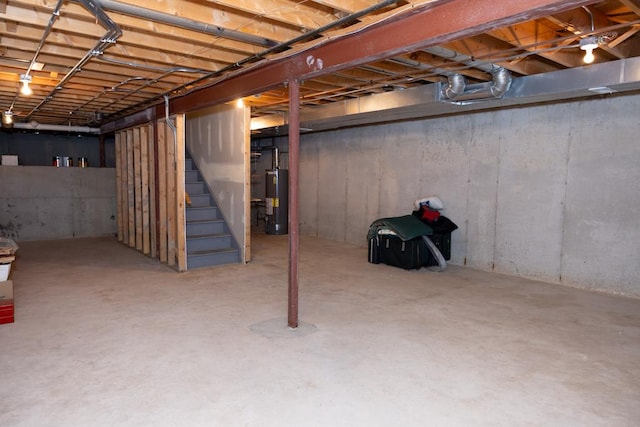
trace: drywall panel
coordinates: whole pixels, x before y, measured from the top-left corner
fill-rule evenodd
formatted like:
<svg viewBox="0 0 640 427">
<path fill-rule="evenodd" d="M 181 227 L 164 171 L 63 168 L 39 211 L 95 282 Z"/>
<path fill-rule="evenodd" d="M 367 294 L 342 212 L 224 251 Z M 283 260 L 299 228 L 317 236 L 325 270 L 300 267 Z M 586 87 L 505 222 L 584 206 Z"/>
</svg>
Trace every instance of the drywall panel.
<svg viewBox="0 0 640 427">
<path fill-rule="evenodd" d="M 20 241 L 57 239 L 77 237 L 88 237 L 112 235 L 116 232 L 115 209 L 115 169 L 108 168 L 81 168 L 23 167 L 0 166 L 0 234 Z"/>
<path fill-rule="evenodd" d="M 243 262 L 247 260 L 248 231 L 250 227 L 249 206 L 250 186 L 249 177 L 250 159 L 249 112 L 248 108 L 229 105 L 221 105 L 187 115 L 186 136 L 186 146 L 210 189 L 217 205 L 241 250 Z"/>
<path fill-rule="evenodd" d="M 584 118 L 574 129 L 575 134 L 571 142 L 567 182 L 566 213 L 564 221 L 564 238 L 562 262 L 562 280 L 572 285 L 640 297 L 640 227 L 639 223 L 640 201 L 640 148 L 637 115 L 640 110 L 640 96 L 603 99 L 598 102 L 577 104 L 573 110 L 573 116 Z"/>
<path fill-rule="evenodd" d="M 640 233 L 636 218 L 640 207 L 640 146 L 637 142 L 637 113 L 640 102 L 640 94 L 486 112 L 347 129 L 302 136 L 301 151 L 306 167 L 301 169 L 301 204 L 301 222 L 305 224 L 304 233 L 361 245 L 372 216 L 381 217 L 409 214 L 416 198 L 437 194 L 447 206 L 444 213 L 460 227 L 452 235 L 452 263 L 575 286 L 640 296 L 640 273 L 637 255 L 640 251 Z M 317 188 L 306 191 L 315 176 L 314 164 L 318 166 Z M 370 208 L 378 192 L 378 211 Z"/>
</svg>

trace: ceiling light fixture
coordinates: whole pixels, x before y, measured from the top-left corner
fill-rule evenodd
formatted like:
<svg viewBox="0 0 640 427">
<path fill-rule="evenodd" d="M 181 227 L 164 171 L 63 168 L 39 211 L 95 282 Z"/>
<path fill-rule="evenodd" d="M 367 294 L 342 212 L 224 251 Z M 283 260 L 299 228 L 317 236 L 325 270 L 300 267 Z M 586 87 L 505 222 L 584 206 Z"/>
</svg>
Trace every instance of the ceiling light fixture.
<svg viewBox="0 0 640 427">
<path fill-rule="evenodd" d="M 580 49 L 586 51 L 583 59 L 584 63 L 589 64 L 593 63 L 595 58 L 593 54 L 594 49 L 598 48 L 598 41 L 596 37 L 592 35 L 587 37 L 580 40 Z"/>
<path fill-rule="evenodd" d="M 32 80 L 31 76 L 27 74 L 21 74 L 20 77 L 20 82 L 22 83 L 22 87 L 20 88 L 20 92 L 22 95 L 29 96 L 33 93 L 31 88 L 30 88 L 29 84 Z"/>
<path fill-rule="evenodd" d="M 12 124 L 13 122 L 13 113 L 10 111 L 4 111 L 2 117 L 2 123 L 7 126 Z"/>
</svg>

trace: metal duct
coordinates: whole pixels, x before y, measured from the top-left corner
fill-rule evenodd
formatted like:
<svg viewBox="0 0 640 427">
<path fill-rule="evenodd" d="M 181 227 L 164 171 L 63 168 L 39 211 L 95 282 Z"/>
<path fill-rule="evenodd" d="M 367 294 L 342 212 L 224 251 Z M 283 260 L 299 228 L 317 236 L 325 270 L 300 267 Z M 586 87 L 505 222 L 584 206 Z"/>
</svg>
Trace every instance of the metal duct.
<svg viewBox="0 0 640 427">
<path fill-rule="evenodd" d="M 439 98 L 445 101 L 474 101 L 486 99 L 493 97 L 500 98 L 509 90 L 512 79 L 509 71 L 502 67 L 495 67 L 491 70 L 492 78 L 491 82 L 477 84 L 465 86 L 464 77 L 458 74 L 450 76 L 448 85 L 441 90 Z"/>
<path fill-rule="evenodd" d="M 132 16 L 155 21 L 162 23 L 229 39 L 237 41 L 265 47 L 270 47 L 274 46 L 278 43 L 266 38 L 207 24 L 176 16 L 170 15 L 133 5 L 115 1 L 107 0 L 97 0 L 98 4 L 105 9 Z"/>
<path fill-rule="evenodd" d="M 85 126 L 70 126 L 62 125 L 40 124 L 36 122 L 31 122 L 27 123 L 14 123 L 13 128 L 18 129 L 44 131 L 55 131 L 75 133 L 79 133 L 100 134 L 100 128 L 97 128 Z"/>
<path fill-rule="evenodd" d="M 492 83 L 490 87 L 490 92 L 495 98 L 499 98 L 503 96 L 509 89 L 511 85 L 512 80 L 511 75 L 509 71 L 502 67 L 497 67 L 491 71 L 492 77 Z"/>
<path fill-rule="evenodd" d="M 490 84 L 486 83 L 482 84 L 486 98 L 479 102 L 477 98 L 466 102 L 459 99 L 442 102 L 442 84 L 424 85 L 404 90 L 384 93 L 307 108 L 300 111 L 301 125 L 319 131 L 403 120 L 419 119 L 513 106 L 523 106 L 542 103 L 552 103 L 579 98 L 600 97 L 613 93 L 632 93 L 640 91 L 640 56 L 620 60 L 535 75 L 513 78 L 502 97 L 496 98 L 490 93 Z M 253 118 L 251 127 L 255 134 L 262 136 L 279 135 L 286 135 L 288 131 L 286 117 L 278 115 Z M 469 85 L 466 91 L 473 90 L 475 85 Z M 505 84 L 502 73 L 498 80 Z M 501 84 L 494 91 L 507 87 Z"/>
<path fill-rule="evenodd" d="M 466 82 L 464 76 L 460 74 L 453 74 L 448 77 L 448 84 L 443 90 L 443 95 L 450 99 L 454 99 L 463 93 L 466 87 Z"/>
</svg>

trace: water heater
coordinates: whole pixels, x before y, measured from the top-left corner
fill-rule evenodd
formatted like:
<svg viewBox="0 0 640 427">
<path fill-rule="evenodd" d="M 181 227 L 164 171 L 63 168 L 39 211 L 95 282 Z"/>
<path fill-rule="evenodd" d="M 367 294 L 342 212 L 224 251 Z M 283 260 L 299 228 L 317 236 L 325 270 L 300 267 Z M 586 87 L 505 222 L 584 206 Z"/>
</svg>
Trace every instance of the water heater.
<svg viewBox="0 0 640 427">
<path fill-rule="evenodd" d="M 288 170 L 284 169 L 273 169 L 266 172 L 265 188 L 266 186 L 265 206 L 266 233 L 278 235 L 288 233 Z"/>
</svg>

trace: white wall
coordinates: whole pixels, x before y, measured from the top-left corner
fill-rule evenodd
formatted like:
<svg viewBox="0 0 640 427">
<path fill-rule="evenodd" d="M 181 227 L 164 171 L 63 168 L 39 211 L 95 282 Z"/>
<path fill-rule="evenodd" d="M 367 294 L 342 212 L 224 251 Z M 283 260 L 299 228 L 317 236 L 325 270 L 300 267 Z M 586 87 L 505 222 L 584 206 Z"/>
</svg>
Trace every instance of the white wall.
<svg viewBox="0 0 640 427">
<path fill-rule="evenodd" d="M 365 246 L 368 227 L 375 218 L 408 214 L 416 198 L 437 194 L 447 206 L 445 214 L 461 227 L 452 234 L 452 263 L 574 286 L 640 297 L 640 227 L 637 220 L 640 209 L 640 142 L 637 115 L 640 105 L 639 95 L 513 109 L 349 129 L 302 136 L 300 159 L 300 229 L 303 233 Z"/>
<path fill-rule="evenodd" d="M 49 166 L 0 166 L 0 234 L 18 241 L 46 240 L 81 237 L 113 236 L 116 232 L 115 210 L 116 200 L 115 168 L 57 168 Z"/>
<path fill-rule="evenodd" d="M 229 105 L 221 105 L 187 115 L 186 126 L 186 146 L 204 179 L 209 186 L 216 203 L 241 250 L 243 260 L 247 261 L 249 257 L 249 231 L 250 227 L 249 206 L 249 193 L 250 189 L 249 176 L 250 137 L 249 128 L 250 119 L 248 108 L 240 108 Z"/>
</svg>

